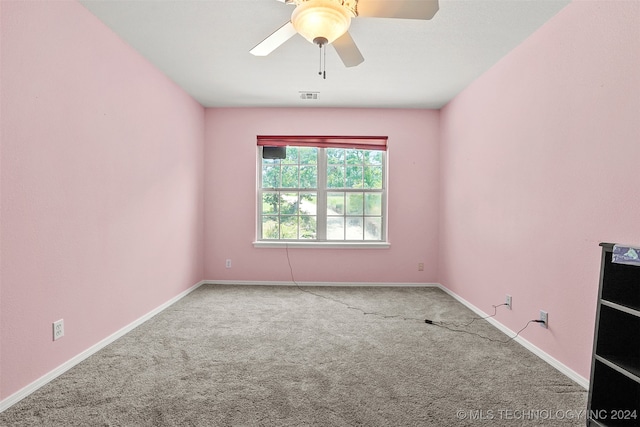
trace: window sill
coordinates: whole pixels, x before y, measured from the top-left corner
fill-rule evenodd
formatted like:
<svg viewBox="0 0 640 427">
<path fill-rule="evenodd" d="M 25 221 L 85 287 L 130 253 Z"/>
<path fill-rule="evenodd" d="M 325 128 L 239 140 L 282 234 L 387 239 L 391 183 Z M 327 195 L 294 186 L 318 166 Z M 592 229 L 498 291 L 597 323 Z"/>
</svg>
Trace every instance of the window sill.
<svg viewBox="0 0 640 427">
<path fill-rule="evenodd" d="M 307 242 L 289 241 L 285 242 L 281 241 L 254 241 L 252 245 L 256 248 L 310 248 L 317 249 L 321 248 L 342 249 L 386 249 L 390 248 L 390 243 L 386 242 Z"/>
</svg>

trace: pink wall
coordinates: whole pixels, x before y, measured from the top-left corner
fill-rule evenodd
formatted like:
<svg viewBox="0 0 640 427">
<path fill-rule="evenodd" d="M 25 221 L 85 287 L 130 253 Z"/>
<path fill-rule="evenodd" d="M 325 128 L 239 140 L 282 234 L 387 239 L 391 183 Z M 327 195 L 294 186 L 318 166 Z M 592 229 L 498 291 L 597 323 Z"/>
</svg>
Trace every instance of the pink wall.
<svg viewBox="0 0 640 427">
<path fill-rule="evenodd" d="M 2 72 L 1 245 L 1 370 L 0 399 L 8 396 L 202 280 L 204 110 L 75 1 L 1 1 Z M 52 321 L 65 319 L 65 338 L 52 342 Z"/>
<path fill-rule="evenodd" d="M 533 324 L 523 334 L 526 339 L 588 379 L 599 274 L 600 241 L 640 243 L 638 216 L 640 206 L 637 179 L 640 151 L 640 3 L 631 1 L 603 2 L 575 1 L 442 109 L 440 237 L 441 250 L 439 269 L 441 283 L 489 314 L 493 312 L 491 305 L 502 303 L 507 292 L 513 296 L 513 311 L 499 310 L 497 320 L 516 331 L 543 309 L 549 312 L 549 331 Z"/>
<path fill-rule="evenodd" d="M 389 135 L 389 231 L 390 249 L 289 249 L 296 281 L 329 282 L 402 282 L 414 283 L 435 282 L 437 278 L 438 151 L 437 146 L 439 112 L 424 110 L 344 109 L 208 109 L 206 113 L 205 195 L 206 228 L 205 233 L 205 279 L 230 280 L 290 281 L 290 273 L 284 249 L 253 248 L 256 234 L 256 134 Z M 225 259 L 232 259 L 232 269 L 225 269 Z M 425 271 L 419 272 L 416 265 L 425 262 Z"/>
</svg>

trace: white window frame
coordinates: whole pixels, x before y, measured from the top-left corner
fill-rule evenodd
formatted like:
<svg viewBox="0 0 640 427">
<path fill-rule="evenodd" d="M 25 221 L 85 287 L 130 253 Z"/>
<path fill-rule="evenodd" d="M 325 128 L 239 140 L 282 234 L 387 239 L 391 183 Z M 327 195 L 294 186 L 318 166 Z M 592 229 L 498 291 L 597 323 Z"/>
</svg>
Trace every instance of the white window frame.
<svg viewBox="0 0 640 427">
<path fill-rule="evenodd" d="M 312 191 L 317 192 L 316 239 L 262 239 L 262 197 L 263 191 L 274 191 L 270 189 L 262 189 L 262 172 L 263 160 L 262 155 L 263 147 L 258 145 L 257 150 L 256 199 L 256 236 L 253 246 L 259 248 L 281 248 L 285 247 L 316 248 L 378 248 L 383 249 L 391 247 L 388 238 L 388 210 L 387 206 L 388 196 L 388 175 L 387 152 L 381 149 L 383 184 L 383 189 L 367 189 L 327 188 L 327 161 L 326 148 L 318 147 L 318 151 L 317 172 L 317 188 L 313 189 L 305 188 L 277 188 L 281 191 L 302 192 Z M 349 192 L 381 194 L 382 200 L 381 207 L 382 211 L 381 232 L 382 240 L 326 240 L 327 206 L 327 194 L 331 192 Z M 367 217 L 363 214 L 362 219 Z"/>
</svg>

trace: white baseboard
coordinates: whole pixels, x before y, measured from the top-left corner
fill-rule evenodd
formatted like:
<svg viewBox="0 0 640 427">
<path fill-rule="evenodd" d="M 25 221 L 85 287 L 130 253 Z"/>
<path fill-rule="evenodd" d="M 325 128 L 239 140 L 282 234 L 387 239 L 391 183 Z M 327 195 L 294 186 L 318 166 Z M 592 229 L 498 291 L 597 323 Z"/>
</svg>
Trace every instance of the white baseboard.
<svg viewBox="0 0 640 427">
<path fill-rule="evenodd" d="M 335 287 L 436 287 L 441 288 L 441 285 L 436 283 L 412 283 L 390 282 L 329 282 L 277 281 L 248 281 L 226 280 L 205 280 L 203 284 L 222 285 L 242 285 L 265 286 L 296 286 L 296 284 L 300 286 Z"/>
<path fill-rule="evenodd" d="M 167 308 L 193 291 L 205 283 L 201 281 L 148 313 L 87 349 L 43 376 L 21 389 L 15 393 L 0 401 L 0 412 L 2 412 L 37 390 L 70 369 L 108 345 Z"/>
<path fill-rule="evenodd" d="M 585 378 L 547 353 L 520 336 L 513 339 L 515 341 L 575 382 L 587 390 L 589 389 L 589 380 Z M 442 290 L 474 312 L 480 317 L 490 316 L 478 308 L 458 295 L 441 285 L 438 285 Z M 485 319 L 491 324 L 509 337 L 516 335 L 516 333 L 508 328 L 504 325 L 493 318 Z"/>
</svg>

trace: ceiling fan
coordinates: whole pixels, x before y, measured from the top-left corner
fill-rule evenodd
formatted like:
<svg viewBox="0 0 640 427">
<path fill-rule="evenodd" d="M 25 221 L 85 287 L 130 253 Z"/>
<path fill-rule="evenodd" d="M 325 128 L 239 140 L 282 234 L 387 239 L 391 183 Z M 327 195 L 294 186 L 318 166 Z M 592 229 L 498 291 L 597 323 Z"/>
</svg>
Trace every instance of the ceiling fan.
<svg viewBox="0 0 640 427">
<path fill-rule="evenodd" d="M 346 67 L 356 66 L 363 62 L 364 58 L 349 33 L 348 29 L 352 18 L 361 17 L 411 19 L 428 20 L 432 18 L 438 10 L 438 0 L 277 0 L 286 4 L 292 4 L 296 6 L 290 20 L 249 51 L 256 56 L 266 56 L 288 40 L 298 32 L 309 41 L 318 45 L 321 49 L 328 44 L 332 44 Z"/>
</svg>

